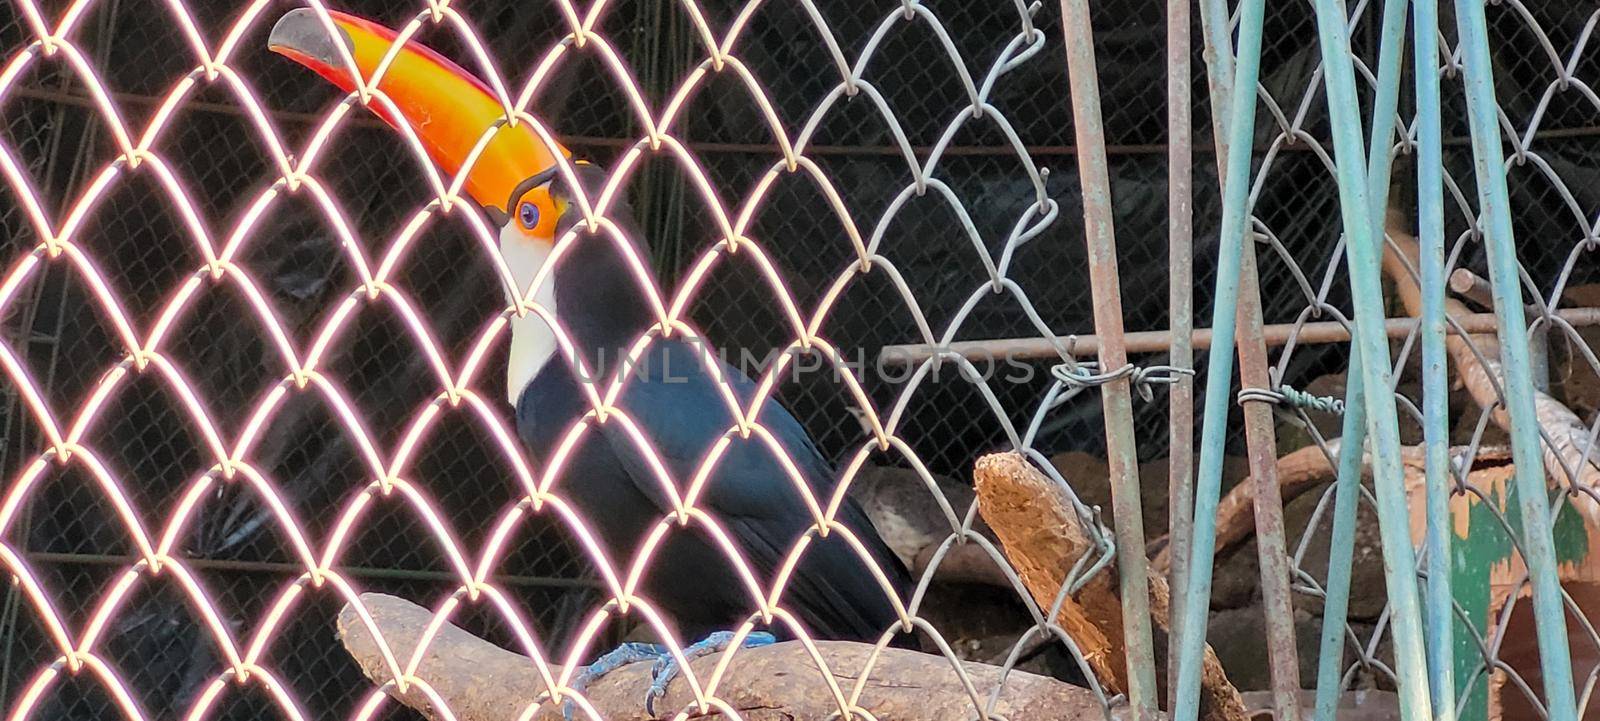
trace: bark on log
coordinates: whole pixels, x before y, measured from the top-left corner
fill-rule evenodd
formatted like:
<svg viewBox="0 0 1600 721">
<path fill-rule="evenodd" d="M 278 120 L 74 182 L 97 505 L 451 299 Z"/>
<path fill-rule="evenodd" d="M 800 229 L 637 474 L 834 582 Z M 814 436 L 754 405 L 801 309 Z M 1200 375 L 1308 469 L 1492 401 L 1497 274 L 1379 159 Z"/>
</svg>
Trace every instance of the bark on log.
<svg viewBox="0 0 1600 721">
<path fill-rule="evenodd" d="M 999 453 L 979 458 L 974 474 L 980 512 L 1003 544 L 1003 550 L 1036 603 L 1044 609 L 1052 608 L 1069 572 L 1082 556 L 1095 550 L 1070 502 L 1052 482 L 1017 453 Z M 1121 607 L 1115 566 L 1110 566 L 1098 573 L 1064 602 L 1055 620 L 1069 634 L 1102 685 L 1118 693 L 1126 689 L 1126 653 L 1123 643 Z M 1208 645 L 1202 669 L 1201 718 L 1211 721 L 1243 721 L 1247 716 L 1238 690 L 1228 681 L 1219 660 Z M 1150 610 L 1160 640 L 1170 631 L 1170 596 L 1163 576 L 1151 575 Z"/>
<path fill-rule="evenodd" d="M 1589 441 L 1589 428 L 1565 405 L 1545 392 L 1535 391 L 1535 410 L 1539 425 L 1549 441 L 1540 445 L 1546 476 L 1556 483 L 1567 484 L 1569 468 L 1576 473 L 1570 482 L 1575 486 L 1600 491 L 1600 457 L 1585 454 Z M 1464 338 L 1447 328 L 1446 344 L 1451 361 L 1473 399 L 1483 408 L 1491 410 L 1491 419 L 1504 430 L 1510 431 L 1509 416 L 1499 404 L 1500 396 L 1496 389 L 1503 383 L 1504 375 L 1501 362 L 1501 347 L 1498 336 L 1492 333 L 1473 333 Z M 1402 216 L 1392 211 L 1388 216 L 1386 232 L 1391 240 L 1384 253 L 1383 265 L 1408 313 L 1413 316 L 1421 315 L 1421 292 L 1419 282 L 1411 271 L 1417 267 L 1420 250 L 1416 238 L 1402 228 Z M 1572 498 L 1573 505 L 1593 523 L 1600 523 L 1600 503 L 1587 494 Z M 1472 314 L 1460 300 L 1446 297 L 1446 314 L 1453 318 Z"/>
<path fill-rule="evenodd" d="M 517 721 L 547 690 L 532 660 L 494 645 L 448 623 L 433 637 L 413 678 L 426 682 L 459 721 Z M 716 686 L 715 694 L 748 721 L 821 721 L 836 717 L 839 708 L 813 658 L 800 642 L 789 642 L 740 651 Z M 859 698 L 859 707 L 886 721 L 938 721 L 976 717 L 975 704 L 948 658 L 892 648 L 881 651 Z M 1013 719 L 1102 719 L 1105 713 L 1091 691 L 1039 675 L 977 663 L 962 665 L 983 705 L 1003 679 L 1003 690 L 991 712 Z M 402 668 L 408 663 L 434 612 L 398 597 L 369 593 L 360 598 Z M 598 680 L 584 694 L 602 718 L 611 721 L 641 721 L 648 718 L 642 703 L 650 682 L 648 663 L 628 665 Z M 381 685 L 393 680 L 375 637 L 349 604 L 338 615 L 338 631 L 342 644 L 371 680 Z M 816 648 L 848 699 L 874 647 L 851 642 L 819 641 Z M 419 685 L 412 682 L 404 693 L 391 686 L 387 693 L 430 719 L 443 719 Z M 680 676 L 657 707 L 667 715 L 695 704 L 690 685 Z M 709 683 L 719 658 L 713 655 L 690 662 L 701 683 Z M 531 718 L 541 721 L 560 721 L 562 709 L 546 699 Z M 1126 709 L 1116 709 L 1112 718 L 1127 718 Z M 702 718 L 723 718 L 715 713 Z"/>
</svg>

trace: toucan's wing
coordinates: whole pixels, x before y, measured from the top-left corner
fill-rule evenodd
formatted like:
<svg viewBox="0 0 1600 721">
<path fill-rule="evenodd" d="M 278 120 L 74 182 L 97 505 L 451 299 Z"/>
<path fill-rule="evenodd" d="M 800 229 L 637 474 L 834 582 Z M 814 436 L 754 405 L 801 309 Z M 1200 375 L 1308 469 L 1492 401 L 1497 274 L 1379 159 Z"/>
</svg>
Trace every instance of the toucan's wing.
<svg viewBox="0 0 1600 721">
<path fill-rule="evenodd" d="M 727 436 L 729 442 L 717 462 L 697 505 L 713 514 L 736 541 L 767 583 L 814 519 L 798 487 L 769 445 L 753 436 L 745 440 L 730 432 L 735 422 L 716 381 L 698 359 L 699 351 L 678 340 L 657 340 L 626 385 L 617 405 L 639 425 L 682 492 L 717 443 Z M 783 606 L 798 613 L 813 634 L 831 638 L 874 639 L 897 618 L 887 595 L 858 553 L 840 538 L 814 540 L 785 588 Z M 796 419 L 776 401 L 768 399 L 757 418 L 783 448 L 821 508 L 826 506 L 836 482 L 831 468 Z M 855 502 L 846 500 L 836 517 L 863 543 L 872 564 L 882 569 L 895 593 L 904 595 L 911 585 L 908 575 Z M 660 502 L 661 485 L 645 456 L 616 423 L 601 426 L 637 487 Z M 742 406 L 755 396 L 756 385 L 729 365 L 714 359 Z"/>
</svg>

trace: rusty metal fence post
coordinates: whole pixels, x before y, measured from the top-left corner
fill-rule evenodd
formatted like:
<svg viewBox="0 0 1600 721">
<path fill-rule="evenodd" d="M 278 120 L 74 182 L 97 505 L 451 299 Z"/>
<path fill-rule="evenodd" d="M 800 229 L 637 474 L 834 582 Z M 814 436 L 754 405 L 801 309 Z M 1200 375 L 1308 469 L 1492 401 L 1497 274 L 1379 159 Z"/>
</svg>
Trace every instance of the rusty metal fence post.
<svg viewBox="0 0 1600 721">
<path fill-rule="evenodd" d="M 1191 0 L 1169 0 L 1167 6 L 1167 114 L 1168 136 L 1169 291 L 1168 314 L 1171 335 L 1168 361 L 1175 369 L 1192 371 L 1194 364 L 1192 335 L 1194 324 L 1193 297 L 1193 137 L 1191 105 Z M 1167 575 L 1170 593 L 1177 599 L 1185 595 L 1189 540 L 1192 524 L 1194 457 L 1194 381 L 1192 373 L 1182 375 L 1169 387 L 1168 438 L 1168 540 L 1172 562 Z M 1176 654 L 1167 654 L 1167 689 L 1176 689 L 1178 674 Z M 1181 637 L 1178 614 L 1172 615 L 1168 638 Z"/>
<path fill-rule="evenodd" d="M 1272 390 L 1253 230 L 1241 247 L 1237 303 L 1237 348 L 1245 435 L 1252 485 L 1258 544 L 1257 552 L 1274 709 L 1281 721 L 1296 721 L 1299 717 L 1299 663 L 1290 590 L 1291 573 L 1276 462 L 1277 444 L 1272 409 L 1260 392 Z M 1228 116 L 1232 50 L 1224 3 L 1202 0 L 1206 35 L 1207 77 L 1211 92 L 1218 179 L 1225 191 L 1228 144 L 1217 120 Z M 1184 498 L 1186 509 L 1191 499 Z"/>
<path fill-rule="evenodd" d="M 1123 341 L 1123 319 L 1115 233 L 1112 221 L 1112 198 L 1107 162 L 1094 45 L 1087 0 L 1062 0 L 1061 4 L 1078 155 L 1077 164 L 1081 182 L 1096 333 L 1102 338 L 1099 355 L 1102 372 L 1115 372 L 1129 365 Z M 1125 639 L 1129 702 L 1138 721 L 1154 721 L 1158 707 L 1149 599 L 1148 563 L 1145 557 L 1140 478 L 1133 424 L 1131 378 L 1124 374 L 1101 387 L 1114 512 L 1123 625 Z"/>
</svg>

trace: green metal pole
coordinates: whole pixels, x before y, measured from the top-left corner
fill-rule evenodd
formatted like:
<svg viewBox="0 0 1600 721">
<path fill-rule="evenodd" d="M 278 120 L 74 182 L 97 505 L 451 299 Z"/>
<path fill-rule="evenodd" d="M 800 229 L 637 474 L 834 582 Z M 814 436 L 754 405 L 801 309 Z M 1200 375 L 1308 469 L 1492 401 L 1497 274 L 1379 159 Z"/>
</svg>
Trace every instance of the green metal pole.
<svg viewBox="0 0 1600 721">
<path fill-rule="evenodd" d="M 1176 649 L 1186 636 L 1183 624 L 1186 611 L 1182 601 L 1188 597 L 1189 562 L 1192 545 L 1195 503 L 1195 464 L 1192 399 L 1193 389 L 1188 388 L 1190 408 L 1185 432 L 1190 435 L 1183 444 L 1170 449 L 1174 462 L 1187 461 L 1187 466 L 1181 474 L 1175 465 L 1171 478 L 1173 491 L 1170 500 L 1173 522 L 1170 537 L 1172 563 L 1169 570 L 1171 598 L 1176 599 L 1170 616 L 1168 660 L 1168 712 L 1175 717 L 1182 669 L 1180 665 L 1182 654 Z M 1220 191 L 1227 174 L 1228 144 L 1227 120 L 1234 73 L 1230 20 L 1226 0 L 1199 0 L 1202 44 L 1211 114 L 1212 140 L 1216 150 L 1214 158 Z M 1177 364 L 1181 356 L 1175 344 L 1172 363 Z M 1175 427 L 1181 422 L 1175 410 L 1171 421 Z M 1175 404 L 1180 392 L 1176 386 L 1172 397 Z M 1179 450 L 1186 450 L 1188 458 L 1179 459 Z M 1185 361 L 1192 367 L 1192 352 Z M 1189 79 L 1186 72 L 1181 81 L 1186 84 Z M 1177 0 L 1186 6 L 1189 0 Z"/>
<path fill-rule="evenodd" d="M 1419 266 L 1422 299 L 1421 338 L 1427 525 L 1425 543 L 1428 562 L 1426 588 L 1426 635 L 1433 716 L 1436 721 L 1454 721 L 1456 701 L 1453 668 L 1453 599 L 1451 584 L 1450 464 L 1449 460 L 1448 357 L 1445 342 L 1445 246 L 1443 224 L 1442 132 L 1437 33 L 1437 0 L 1414 0 L 1415 49 L 1418 204 Z"/>
<path fill-rule="evenodd" d="M 1347 619 L 1355 532 L 1357 523 L 1366 416 L 1359 347 L 1353 339 L 1347 372 L 1346 407 L 1342 430 L 1324 606 L 1315 711 L 1318 721 L 1333 721 L 1340 696 L 1345 627 Z M 1407 1 L 1389 0 L 1384 4 L 1376 91 L 1367 156 L 1369 213 L 1373 237 L 1382 238 L 1391 170 L 1390 148 L 1398 103 Z"/>
<path fill-rule="evenodd" d="M 1196 477 L 1195 504 L 1186 593 L 1180 600 L 1178 685 L 1172 706 L 1174 721 L 1194 721 L 1198 714 L 1201 664 L 1203 656 L 1215 550 L 1216 512 L 1219 501 L 1223 455 L 1232 384 L 1234 343 L 1243 244 L 1249 228 L 1248 206 L 1255 114 L 1264 9 L 1264 0 L 1242 0 L 1239 28 L 1239 42 L 1230 103 L 1229 146 L 1226 177 L 1223 184 L 1223 214 L 1216 285 L 1212 316 L 1213 343 L 1209 350 L 1200 457 Z"/>
<path fill-rule="evenodd" d="M 1329 565 L 1326 583 L 1320 644 L 1314 719 L 1318 721 L 1334 721 L 1341 690 L 1344 637 L 1351 586 L 1353 550 L 1361 485 L 1366 412 L 1363 397 L 1361 358 L 1357 349 L 1352 345 L 1347 373 L 1345 413 L 1342 426 L 1329 553 Z"/>
<path fill-rule="evenodd" d="M 1401 464 L 1397 413 L 1392 391 L 1388 343 L 1383 329 L 1384 313 L 1380 266 L 1383 249 L 1380 237 L 1373 232 L 1372 206 L 1360 140 L 1361 129 L 1345 7 L 1339 0 L 1315 0 L 1341 201 L 1341 213 L 1348 242 L 1347 255 L 1356 319 L 1355 335 L 1360 357 L 1368 436 L 1372 439 L 1374 473 L 1388 594 L 1393 619 L 1392 632 L 1402 719 L 1421 721 L 1431 713 L 1413 548 L 1411 544 Z"/>
<path fill-rule="evenodd" d="M 1501 145 L 1483 0 L 1456 0 L 1474 163 L 1495 312 L 1498 317 L 1506 410 L 1510 416 L 1515 482 L 1524 535 L 1522 549 L 1532 585 L 1533 603 L 1548 717 L 1553 721 L 1573 721 L 1577 715 L 1563 601 L 1558 576 L 1538 422 L 1535 411 L 1529 347 Z"/>
<path fill-rule="evenodd" d="M 1373 238 L 1381 242 L 1384 234 L 1392 166 L 1391 149 L 1398 105 L 1402 62 L 1405 45 L 1406 11 L 1409 0 L 1385 0 L 1382 21 L 1377 81 L 1370 127 L 1372 129 L 1367 152 L 1367 165 L 1369 212 Z M 1371 268 L 1373 273 L 1381 273 L 1381 260 Z"/>
</svg>

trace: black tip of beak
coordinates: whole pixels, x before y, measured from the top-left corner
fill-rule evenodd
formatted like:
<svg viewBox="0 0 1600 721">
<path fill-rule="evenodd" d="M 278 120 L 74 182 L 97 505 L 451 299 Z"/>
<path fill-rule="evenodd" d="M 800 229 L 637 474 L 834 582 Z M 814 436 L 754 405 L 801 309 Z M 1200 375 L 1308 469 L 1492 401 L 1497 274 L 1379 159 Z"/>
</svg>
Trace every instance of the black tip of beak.
<svg viewBox="0 0 1600 721">
<path fill-rule="evenodd" d="M 268 45 L 270 49 L 286 49 L 311 58 L 332 67 L 343 67 L 341 56 L 327 29 L 312 8 L 297 8 L 285 14 L 274 26 L 269 36 Z M 353 41 L 344 29 L 335 23 L 334 27 L 347 49 L 353 50 Z"/>
</svg>

